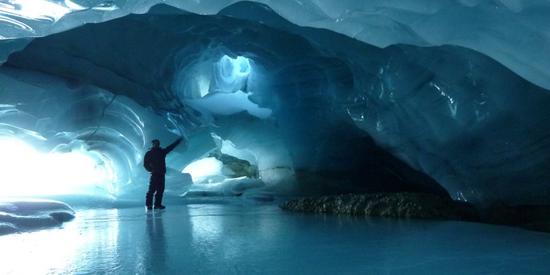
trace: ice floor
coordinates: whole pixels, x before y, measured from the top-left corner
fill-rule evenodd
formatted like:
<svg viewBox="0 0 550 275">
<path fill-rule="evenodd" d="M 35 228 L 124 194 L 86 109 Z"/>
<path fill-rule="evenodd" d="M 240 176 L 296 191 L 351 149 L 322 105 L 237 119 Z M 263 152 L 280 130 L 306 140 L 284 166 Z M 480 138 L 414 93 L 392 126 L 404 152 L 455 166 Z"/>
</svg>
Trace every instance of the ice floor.
<svg viewBox="0 0 550 275">
<path fill-rule="evenodd" d="M 147 213 L 141 208 L 133 208 L 104 210 L 78 210 L 76 219 L 59 228 L 0 236 L 0 274 L 237 274 L 550 274 L 550 234 L 532 232 L 514 228 L 455 222 L 402 221 L 294 214 L 282 212 L 275 206 L 251 206 L 208 204 L 171 206 L 162 212 Z"/>
</svg>

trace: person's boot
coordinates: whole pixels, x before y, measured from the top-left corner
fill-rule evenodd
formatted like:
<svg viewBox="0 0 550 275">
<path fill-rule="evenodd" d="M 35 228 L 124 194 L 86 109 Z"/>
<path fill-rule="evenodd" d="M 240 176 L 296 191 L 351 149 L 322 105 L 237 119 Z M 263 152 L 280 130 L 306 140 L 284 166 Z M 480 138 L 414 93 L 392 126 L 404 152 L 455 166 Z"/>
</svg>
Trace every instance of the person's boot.
<svg viewBox="0 0 550 275">
<path fill-rule="evenodd" d="M 163 205 L 159 205 L 154 207 L 156 208 L 154 209 L 162 209 L 160 210 L 167 208 Z"/>
<path fill-rule="evenodd" d="M 153 207 L 151 206 L 146 206 L 146 209 L 149 210 L 153 210 Z"/>
</svg>

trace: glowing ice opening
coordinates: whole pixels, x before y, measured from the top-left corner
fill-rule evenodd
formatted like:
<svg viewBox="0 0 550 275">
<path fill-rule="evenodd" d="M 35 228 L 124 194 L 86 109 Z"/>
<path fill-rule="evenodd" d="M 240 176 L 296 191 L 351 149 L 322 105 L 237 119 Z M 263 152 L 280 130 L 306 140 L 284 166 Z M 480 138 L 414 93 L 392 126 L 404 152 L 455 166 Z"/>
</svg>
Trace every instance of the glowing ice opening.
<svg viewBox="0 0 550 275">
<path fill-rule="evenodd" d="M 248 77 L 252 71 L 252 67 L 248 58 L 241 56 L 237 56 L 236 58 L 232 58 L 226 55 L 223 55 L 219 62 L 219 71 L 222 78 L 226 83 L 234 83 L 242 80 Z"/>
<path fill-rule="evenodd" d="M 197 84 L 199 92 L 199 94 L 201 98 L 205 96 L 209 93 L 210 85 L 210 79 L 206 77 L 201 75 L 202 76 L 197 77 Z"/>
<path fill-rule="evenodd" d="M 37 150 L 30 145 L 20 140 L 12 138 L 0 138 L 0 171 L 2 196 L 27 196 L 50 195 L 85 194 L 102 194 L 114 192 L 112 185 L 116 176 L 115 172 L 109 164 L 101 160 L 100 156 L 94 156 L 93 152 L 89 152 L 81 149 L 65 153 L 54 152 L 44 153 Z"/>
<path fill-rule="evenodd" d="M 204 158 L 193 162 L 186 166 L 181 172 L 190 174 L 194 183 L 204 182 L 208 177 L 218 175 L 222 175 L 222 171 L 223 165 L 220 161 L 213 157 L 207 157 L 209 158 Z"/>
<path fill-rule="evenodd" d="M 245 77 L 249 75 L 251 71 L 251 67 L 249 59 L 245 57 L 241 56 L 237 56 L 236 58 L 232 58 L 226 55 L 221 58 L 220 62 L 225 76 L 238 77 Z"/>
</svg>

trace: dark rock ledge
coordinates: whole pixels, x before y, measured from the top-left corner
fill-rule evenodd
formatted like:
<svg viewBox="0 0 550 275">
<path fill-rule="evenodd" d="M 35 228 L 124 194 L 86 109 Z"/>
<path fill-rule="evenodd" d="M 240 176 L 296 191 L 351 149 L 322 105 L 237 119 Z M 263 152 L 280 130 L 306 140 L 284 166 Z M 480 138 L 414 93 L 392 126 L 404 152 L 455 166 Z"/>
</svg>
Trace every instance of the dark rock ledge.
<svg viewBox="0 0 550 275">
<path fill-rule="evenodd" d="M 497 204 L 484 208 L 479 208 L 469 203 L 454 200 L 430 194 L 418 193 L 374 193 L 370 194 L 349 194 L 302 198 L 292 199 L 280 205 L 283 210 L 308 213 L 346 215 L 406 219 L 456 220 L 515 226 L 531 230 L 550 232 L 550 206 L 542 205 L 528 205 L 510 206 Z"/>
<path fill-rule="evenodd" d="M 397 218 L 439 219 L 452 220 L 474 220 L 478 219 L 477 212 L 474 207 L 469 204 L 455 201 L 430 194 L 416 193 L 376 193 L 372 194 L 351 194 L 327 196 L 294 199 L 283 203 L 280 207 L 285 210 L 310 213 L 320 213 L 344 215 L 364 216 Z"/>
</svg>

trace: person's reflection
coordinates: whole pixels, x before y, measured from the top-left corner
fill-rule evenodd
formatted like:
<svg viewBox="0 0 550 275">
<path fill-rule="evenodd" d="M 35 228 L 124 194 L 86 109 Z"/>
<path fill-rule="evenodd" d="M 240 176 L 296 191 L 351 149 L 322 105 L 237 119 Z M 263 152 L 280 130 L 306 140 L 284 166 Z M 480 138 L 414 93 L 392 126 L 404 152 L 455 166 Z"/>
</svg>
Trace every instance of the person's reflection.
<svg viewBox="0 0 550 275">
<path fill-rule="evenodd" d="M 147 223 L 147 234 L 149 242 L 150 253 L 146 256 L 147 266 L 147 270 L 154 274 L 163 274 L 166 270 L 166 245 L 164 231 L 164 227 L 162 213 L 156 211 L 148 213 L 146 221 Z"/>
</svg>

